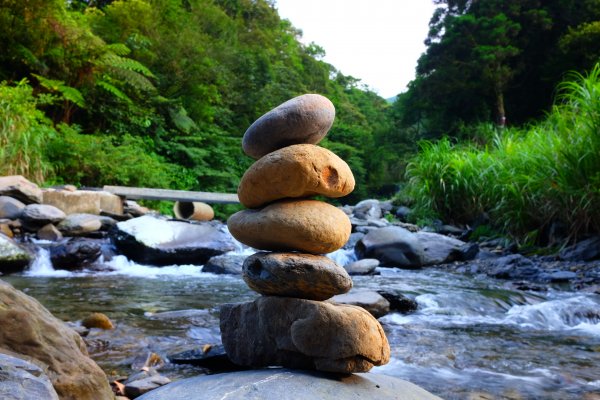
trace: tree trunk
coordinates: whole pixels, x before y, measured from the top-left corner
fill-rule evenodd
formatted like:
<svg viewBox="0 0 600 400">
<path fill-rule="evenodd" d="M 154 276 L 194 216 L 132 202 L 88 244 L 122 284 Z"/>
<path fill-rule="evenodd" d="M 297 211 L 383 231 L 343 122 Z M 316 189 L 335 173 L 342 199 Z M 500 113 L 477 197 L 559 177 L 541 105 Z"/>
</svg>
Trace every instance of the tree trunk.
<svg viewBox="0 0 600 400">
<path fill-rule="evenodd" d="M 501 88 L 497 87 L 496 88 L 496 122 L 498 126 L 502 128 L 506 126 L 506 118 L 504 102 L 504 97 Z"/>
</svg>

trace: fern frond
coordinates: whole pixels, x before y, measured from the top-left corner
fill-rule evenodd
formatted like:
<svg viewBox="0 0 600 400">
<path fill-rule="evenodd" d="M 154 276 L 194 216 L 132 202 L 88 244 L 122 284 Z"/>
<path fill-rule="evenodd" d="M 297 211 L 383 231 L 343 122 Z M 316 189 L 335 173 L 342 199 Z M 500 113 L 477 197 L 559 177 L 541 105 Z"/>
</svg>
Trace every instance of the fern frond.
<svg viewBox="0 0 600 400">
<path fill-rule="evenodd" d="M 64 99 L 69 101 L 75 104 L 81 108 L 85 108 L 85 100 L 81 92 L 77 89 L 73 87 L 66 85 L 63 81 L 50 79 L 36 74 L 32 75 L 39 81 L 40 85 L 48 90 L 60 93 Z"/>
<path fill-rule="evenodd" d="M 131 51 L 128 46 L 122 43 L 114 43 L 112 44 L 108 44 L 107 46 L 108 50 L 117 55 L 118 56 L 125 56 L 130 55 Z"/>
<path fill-rule="evenodd" d="M 123 92 L 115 86 L 107 81 L 106 80 L 98 79 L 96 82 L 97 85 L 113 95 L 118 98 L 128 103 L 132 103 L 131 99 Z"/>
<path fill-rule="evenodd" d="M 145 66 L 141 63 L 135 60 L 129 58 L 123 57 L 113 53 L 106 53 L 101 57 L 97 60 L 97 64 L 104 67 L 109 67 L 116 68 L 133 71 L 137 72 L 147 77 L 154 78 L 154 74 Z"/>
</svg>

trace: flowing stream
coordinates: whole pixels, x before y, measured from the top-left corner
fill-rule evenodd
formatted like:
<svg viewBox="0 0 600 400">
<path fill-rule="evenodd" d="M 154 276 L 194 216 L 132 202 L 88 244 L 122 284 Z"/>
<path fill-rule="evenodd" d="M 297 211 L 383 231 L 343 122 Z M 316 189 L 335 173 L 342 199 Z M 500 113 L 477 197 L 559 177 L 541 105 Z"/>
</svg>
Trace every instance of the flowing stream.
<svg viewBox="0 0 600 400">
<path fill-rule="evenodd" d="M 392 360 L 387 366 L 374 368 L 372 372 L 396 376 L 413 382 L 446 399 L 488 398 L 503 399 L 597 399 L 600 394 L 600 296 L 592 293 L 553 290 L 533 293 L 514 290 L 505 282 L 482 276 L 465 276 L 432 268 L 416 271 L 382 268 L 378 276 L 354 277 L 355 288 L 397 290 L 417 300 L 420 309 L 410 316 L 393 313 L 380 319 L 392 347 Z M 240 277 L 202 273 L 202 266 L 186 265 L 157 268 L 136 264 L 119 255 L 105 264 L 111 271 L 77 272 L 55 271 L 42 249 L 33 267 L 24 274 L 2 278 L 37 299 L 62 320 L 76 321 L 95 311 L 106 313 L 118 326 L 112 331 L 92 330 L 87 339 L 92 356 L 111 377 L 132 374 L 132 366 L 142 365 L 149 351 L 163 356 L 219 342 L 218 304 L 252 300 L 258 295 L 249 290 Z M 201 373 L 201 369 L 167 364 L 160 372 L 175 379 Z M 348 252 L 338 251 L 331 256 L 339 261 L 353 257 Z"/>
</svg>

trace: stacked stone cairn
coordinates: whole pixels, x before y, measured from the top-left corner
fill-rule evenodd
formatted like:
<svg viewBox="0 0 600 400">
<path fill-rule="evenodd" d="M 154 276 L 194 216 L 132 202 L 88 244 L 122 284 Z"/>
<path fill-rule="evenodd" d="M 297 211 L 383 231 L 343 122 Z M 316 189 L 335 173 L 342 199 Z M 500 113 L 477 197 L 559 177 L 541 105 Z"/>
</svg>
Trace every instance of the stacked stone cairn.
<svg viewBox="0 0 600 400">
<path fill-rule="evenodd" d="M 231 360 L 238 365 L 253 367 L 278 366 L 342 373 L 364 372 L 389 361 L 390 349 L 386 336 L 379 322 L 362 308 L 325 301 L 335 295 L 345 293 L 352 288 L 352 280 L 345 270 L 323 254 L 335 251 L 345 244 L 351 232 L 350 220 L 341 210 L 324 202 L 307 198 L 317 195 L 335 198 L 347 195 L 354 189 L 354 178 L 348 165 L 334 153 L 316 145 L 327 133 L 333 123 L 335 112 L 333 104 L 325 97 L 315 94 L 306 94 L 287 101 L 261 117 L 250 126 L 243 138 L 243 151 L 257 160 L 244 174 L 238 189 L 239 201 L 248 208 L 231 216 L 227 222 L 231 234 L 242 243 L 262 251 L 247 258 L 243 266 L 243 278 L 250 288 L 262 295 L 253 302 L 223 305 L 221 309 L 220 326 L 224 347 Z"/>
</svg>

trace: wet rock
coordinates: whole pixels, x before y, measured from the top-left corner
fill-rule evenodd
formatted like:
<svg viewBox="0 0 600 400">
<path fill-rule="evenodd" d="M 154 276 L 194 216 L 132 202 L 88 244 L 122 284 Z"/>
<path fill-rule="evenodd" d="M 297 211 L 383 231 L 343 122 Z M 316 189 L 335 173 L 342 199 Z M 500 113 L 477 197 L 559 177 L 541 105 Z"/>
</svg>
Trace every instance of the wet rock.
<svg viewBox="0 0 600 400">
<path fill-rule="evenodd" d="M 365 235 L 372 231 L 379 229 L 378 227 L 370 226 L 357 226 L 355 230 L 356 230 L 356 232 L 365 234 Z"/>
<path fill-rule="evenodd" d="M 261 252 L 248 257 L 244 263 L 243 270 L 243 279 L 250 288 L 264 295 L 271 295 L 291 297 L 313 300 L 325 300 L 335 295 L 347 292 L 352 286 L 352 280 L 345 270 L 330 259 L 324 256 L 296 253 L 273 253 Z"/>
<path fill-rule="evenodd" d="M 58 396 L 50 380 L 40 367 L 24 360 L 8 355 L 0 353 L 0 398 L 4 400 L 25 400 L 29 399 L 58 400 Z"/>
<path fill-rule="evenodd" d="M 0 196 L 7 196 L 19 200 L 25 204 L 40 203 L 42 202 L 42 191 L 39 187 L 22 176 L 18 175 L 13 176 L 8 176 L 0 177 Z"/>
<path fill-rule="evenodd" d="M 151 210 L 149 208 L 142 206 L 136 202 L 132 200 L 126 200 L 124 204 L 124 212 L 125 214 L 129 214 L 134 217 L 140 217 L 151 213 Z"/>
<path fill-rule="evenodd" d="M 381 374 L 362 374 L 342 375 L 311 371 L 272 368 L 272 369 L 257 370 L 211 375 L 199 376 L 178 381 L 144 395 L 140 400 L 219 400 L 227 398 L 242 400 L 260 399 L 265 400 L 285 400 L 308 399 L 331 400 L 360 399 L 397 400 L 440 400 L 440 398 L 409 382 Z"/>
<path fill-rule="evenodd" d="M 52 224 L 47 224 L 38 230 L 36 236 L 37 234 L 38 239 L 52 241 L 57 241 L 63 239 L 63 236 L 61 232 Z"/>
<path fill-rule="evenodd" d="M 466 243 L 460 240 L 439 234 L 430 232 L 425 232 L 421 231 L 416 233 L 416 238 L 423 249 L 423 265 L 436 265 L 450 262 L 462 259 L 463 256 L 461 250 Z"/>
<path fill-rule="evenodd" d="M 226 233 L 224 226 L 217 221 L 192 223 L 177 221 L 167 221 L 149 215 L 117 223 L 117 230 L 111 239 L 122 254 L 139 263 L 155 265 L 190 264 L 205 264 L 211 257 L 235 250 L 235 245 L 230 235 Z"/>
<path fill-rule="evenodd" d="M 38 302 L 34 299 L 16 290 L 10 285 L 0 280 L 0 347 L 0 351 L 6 350 L 19 355 L 30 357 L 35 361 L 47 366 L 46 372 L 60 398 L 70 400 L 113 400 L 113 395 L 105 374 L 88 356 L 85 343 L 77 333 L 69 328 L 61 321 L 56 318 Z"/>
<path fill-rule="evenodd" d="M 254 159 L 258 159 L 269 153 L 281 148 L 296 144 L 316 144 L 321 141 L 331 127 L 335 116 L 335 109 L 330 100 L 323 96 L 316 94 L 306 94 L 294 98 L 283 103 L 262 116 L 251 125 L 244 134 L 242 141 L 242 147 L 245 153 Z"/>
<path fill-rule="evenodd" d="M 39 204 L 31 204 L 26 206 L 23 210 L 21 217 L 24 227 L 32 231 L 36 231 L 40 228 L 49 223 L 56 224 L 63 220 L 67 216 L 64 212 L 54 206 Z"/>
<path fill-rule="evenodd" d="M 20 218 L 20 217 L 25 206 L 25 204 L 18 200 L 11 197 L 5 196 L 0 196 L 0 219 L 12 219 L 12 220 Z"/>
<path fill-rule="evenodd" d="M 282 148 L 266 155 L 253 164 L 244 174 L 238 188 L 238 195 L 241 203 L 248 208 L 257 208 L 274 201 L 286 198 L 298 198 L 319 195 L 336 198 L 347 195 L 354 189 L 355 183 L 353 175 L 347 164 L 332 152 L 324 148 L 309 144 L 299 144 Z"/>
<path fill-rule="evenodd" d="M 103 212 L 121 215 L 123 214 L 123 200 L 118 196 L 108 192 L 102 191 L 80 190 L 65 190 L 47 189 L 43 191 L 43 203 L 59 208 L 68 215 L 73 214 L 87 214 L 98 215 Z"/>
<path fill-rule="evenodd" d="M 169 361 L 174 364 L 183 364 L 196 366 L 208 369 L 214 372 L 219 371 L 237 371 L 246 369 L 235 364 L 230 360 L 226 353 L 223 345 L 207 345 L 202 347 L 204 348 L 186 351 L 168 356 Z"/>
<path fill-rule="evenodd" d="M 379 201 L 375 199 L 368 199 L 359 202 L 354 208 L 353 213 L 356 218 L 365 220 L 370 219 L 378 219 L 382 217 L 382 210 Z"/>
<path fill-rule="evenodd" d="M 114 325 L 110 319 L 105 314 L 96 312 L 89 315 L 83 319 L 81 323 L 84 327 L 89 329 L 96 328 L 106 330 L 110 330 L 114 329 Z"/>
<path fill-rule="evenodd" d="M 314 200 L 288 200 L 274 203 L 258 210 L 244 210 L 234 214 L 228 219 L 228 226 L 231 233 L 237 240 L 247 245 L 261 250 L 284 251 L 295 250 L 315 254 L 323 254 L 332 252 L 342 247 L 347 241 L 350 234 L 351 226 L 347 216 L 337 208 L 326 203 Z"/>
<path fill-rule="evenodd" d="M 356 290 L 348 293 L 334 296 L 330 301 L 340 304 L 344 304 L 357 306 L 363 308 L 376 318 L 380 318 L 390 312 L 390 304 L 388 300 L 375 291 Z"/>
<path fill-rule="evenodd" d="M 378 267 L 380 263 L 377 259 L 366 258 L 351 263 L 344 266 L 344 268 L 348 273 L 350 275 L 369 275 L 374 273 L 376 268 Z"/>
<path fill-rule="evenodd" d="M 531 260 L 519 254 L 514 254 L 512 255 L 504 256 L 490 261 L 490 267 L 486 274 L 492 277 L 501 279 L 524 280 L 536 280 L 541 272 L 540 268 Z"/>
<path fill-rule="evenodd" d="M 0 233 L 0 273 L 4 274 L 8 273 L 19 272 L 26 268 L 29 264 L 32 258 L 31 254 L 12 239 Z"/>
<path fill-rule="evenodd" d="M 85 268 L 97 260 L 102 253 L 102 243 L 98 240 L 83 238 L 70 238 L 54 243 L 48 247 L 52 264 L 57 269 L 75 270 Z"/>
<path fill-rule="evenodd" d="M 68 214 L 66 218 L 59 223 L 57 227 L 64 235 L 69 236 L 84 235 L 88 233 L 97 231 L 102 228 L 102 222 L 99 216 L 91 214 Z"/>
<path fill-rule="evenodd" d="M 543 276 L 548 278 L 547 279 L 551 282 L 556 282 L 554 283 L 563 282 L 567 282 L 573 280 L 577 278 L 577 274 L 575 272 L 569 271 L 556 271 L 548 274 L 543 274 Z"/>
<path fill-rule="evenodd" d="M 575 261 L 590 261 L 600 259 L 600 236 L 595 236 L 582 241 L 574 245 L 568 247 L 562 250 L 559 255 L 562 260 Z"/>
<path fill-rule="evenodd" d="M 223 342 L 228 355 L 234 363 L 246 366 L 277 366 L 345 373 L 369 371 L 374 365 L 382 365 L 389 361 L 390 349 L 384 332 L 379 323 L 366 311 L 359 307 L 283 297 L 269 297 L 263 296 L 252 302 L 237 304 L 227 304 L 221 307 L 220 324 Z"/>
<path fill-rule="evenodd" d="M 355 249 L 358 258 L 374 258 L 379 260 L 383 265 L 393 267 L 412 269 L 416 269 L 421 268 L 424 263 L 424 250 L 416 235 L 405 229 L 394 226 L 382 228 L 370 232 L 357 242 Z"/>
<path fill-rule="evenodd" d="M 409 217 L 412 212 L 413 211 L 409 208 L 405 206 L 400 206 L 396 209 L 395 214 L 396 218 L 403 222 L 407 222 Z"/>
<path fill-rule="evenodd" d="M 231 254 L 225 254 L 217 256 L 211 257 L 203 267 L 202 271 L 217 274 L 223 274 L 242 275 L 242 266 L 247 256 L 243 255 Z"/>
<path fill-rule="evenodd" d="M 354 232 L 352 233 L 351 233 L 349 238 L 347 242 L 344 244 L 343 249 L 349 249 L 347 250 L 353 249 L 358 241 L 366 235 L 363 233 L 358 232 Z"/>
<path fill-rule="evenodd" d="M 136 398 L 159 387 L 171 383 L 170 379 L 164 376 L 160 375 L 157 371 L 152 368 L 130 376 L 124 383 L 125 387 L 125 395 L 130 398 Z"/>
<path fill-rule="evenodd" d="M 418 303 L 413 299 L 411 299 L 401 293 L 387 290 L 378 290 L 377 292 L 389 302 L 391 311 L 395 311 L 399 312 L 403 314 L 408 314 L 416 311 L 418 307 Z"/>
</svg>

